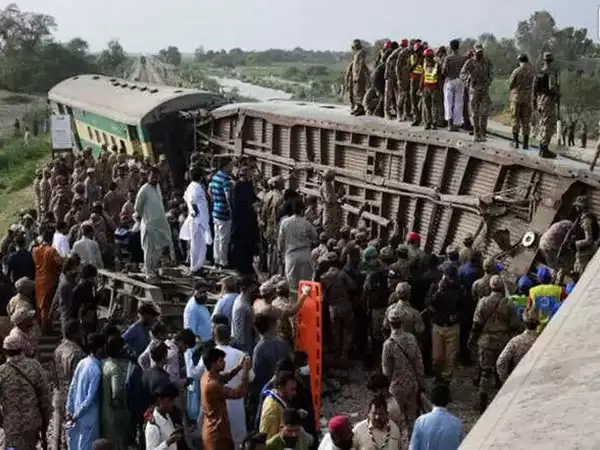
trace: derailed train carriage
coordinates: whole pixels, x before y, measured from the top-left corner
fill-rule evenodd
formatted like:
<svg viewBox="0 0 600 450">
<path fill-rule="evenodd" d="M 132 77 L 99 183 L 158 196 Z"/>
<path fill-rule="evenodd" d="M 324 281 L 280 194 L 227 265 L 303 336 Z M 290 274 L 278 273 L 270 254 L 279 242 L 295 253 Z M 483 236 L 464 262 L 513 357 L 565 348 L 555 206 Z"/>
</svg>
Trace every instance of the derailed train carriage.
<svg viewBox="0 0 600 450">
<path fill-rule="evenodd" d="M 97 154 L 103 145 L 125 149 L 127 153 L 156 160 L 159 154 L 165 155 L 173 171 L 175 182 L 180 186 L 183 182 L 188 156 L 195 146 L 195 120 L 198 116 L 224 104 L 225 100 L 220 96 L 211 92 L 160 85 L 156 85 L 98 75 L 89 74 L 75 76 L 62 81 L 51 89 L 48 95 L 53 111 L 58 114 L 66 114 L 71 117 L 73 134 L 77 148 L 91 147 Z"/>
<path fill-rule="evenodd" d="M 600 214 L 600 176 L 583 163 L 563 158 L 542 160 L 533 152 L 512 149 L 507 141 L 492 137 L 485 143 L 473 143 L 467 135 L 442 131 L 418 131 L 404 124 L 373 117 L 352 117 L 344 107 L 277 101 L 228 105 L 215 109 L 199 128 L 199 135 L 212 155 L 228 154 L 255 158 L 264 176 L 285 175 L 291 186 L 306 194 L 318 194 L 323 172 L 330 167 L 336 170 L 336 181 L 345 187 L 347 194 L 343 209 L 347 220 L 355 224 L 358 213 L 374 236 L 387 237 L 395 227 L 404 232 L 415 231 L 421 234 L 426 250 L 442 253 L 451 245 L 458 245 L 469 234 L 474 235 L 484 253 L 504 258 L 504 268 L 515 275 L 524 274 L 535 261 L 539 236 L 556 220 L 572 217 L 572 203 L 577 195 L 588 195 L 592 213 Z"/>
</svg>

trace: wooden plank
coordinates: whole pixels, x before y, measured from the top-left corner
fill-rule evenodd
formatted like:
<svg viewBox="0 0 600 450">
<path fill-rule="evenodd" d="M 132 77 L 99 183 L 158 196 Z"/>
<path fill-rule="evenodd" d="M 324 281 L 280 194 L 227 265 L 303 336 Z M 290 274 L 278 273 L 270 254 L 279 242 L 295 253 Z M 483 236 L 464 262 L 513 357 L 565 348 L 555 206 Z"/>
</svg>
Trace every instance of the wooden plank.
<svg viewBox="0 0 600 450">
<path fill-rule="evenodd" d="M 418 186 L 422 187 L 426 171 L 426 167 L 428 166 L 430 157 L 430 145 L 426 145 L 425 153 L 418 177 Z M 420 215 L 419 209 L 421 202 L 420 198 L 415 198 L 415 210 L 410 221 L 408 232 L 415 230 L 417 219 Z"/>
<path fill-rule="evenodd" d="M 455 209 L 453 208 L 451 212 L 450 216 L 448 220 L 445 224 L 442 231 L 442 240 L 441 238 L 442 245 L 441 249 L 444 250 L 448 244 L 447 240 L 448 240 L 449 231 L 455 217 Z M 457 186 L 455 194 L 459 195 L 462 189 L 463 189 L 470 163 L 471 163 L 471 157 L 467 157 L 465 167 L 460 176 L 459 182 Z"/>
<path fill-rule="evenodd" d="M 437 216 L 440 210 L 440 205 L 436 204 L 433 206 L 430 220 L 427 226 L 425 237 L 426 237 L 426 249 L 429 251 L 433 251 L 434 235 L 435 228 L 434 226 L 437 222 Z M 437 185 L 438 190 L 441 191 L 446 181 L 448 170 L 448 156 L 450 152 L 450 148 L 446 147 L 443 155 L 442 172 L 441 176 L 439 178 Z M 440 194 L 440 198 L 442 197 Z"/>
</svg>

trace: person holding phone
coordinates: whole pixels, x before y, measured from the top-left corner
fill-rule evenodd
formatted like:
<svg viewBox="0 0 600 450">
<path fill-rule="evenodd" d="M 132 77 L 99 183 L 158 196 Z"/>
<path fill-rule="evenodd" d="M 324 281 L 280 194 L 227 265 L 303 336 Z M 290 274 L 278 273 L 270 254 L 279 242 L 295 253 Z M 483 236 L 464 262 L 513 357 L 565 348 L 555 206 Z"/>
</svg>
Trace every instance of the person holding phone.
<svg viewBox="0 0 600 450">
<path fill-rule="evenodd" d="M 155 392 L 155 407 L 150 418 L 145 427 L 146 450 L 153 450 L 163 449 L 172 450 L 177 450 L 177 443 L 183 440 L 184 436 L 183 428 L 174 425 L 171 415 L 174 409 L 175 401 L 179 394 L 178 388 L 172 383 L 167 383 L 158 387 Z"/>
</svg>

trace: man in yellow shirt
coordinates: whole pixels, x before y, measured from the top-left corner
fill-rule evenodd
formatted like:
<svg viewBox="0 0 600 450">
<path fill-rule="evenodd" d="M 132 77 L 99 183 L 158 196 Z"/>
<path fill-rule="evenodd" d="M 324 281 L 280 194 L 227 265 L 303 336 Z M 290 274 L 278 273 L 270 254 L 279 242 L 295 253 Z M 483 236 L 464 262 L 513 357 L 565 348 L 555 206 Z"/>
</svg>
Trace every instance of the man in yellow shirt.
<svg viewBox="0 0 600 450">
<path fill-rule="evenodd" d="M 278 434 L 281 430 L 284 420 L 284 412 L 291 400 L 295 397 L 297 389 L 297 382 L 293 372 L 281 372 L 276 375 L 273 385 L 273 389 L 267 391 L 265 399 L 262 406 L 259 427 L 259 431 L 266 434 L 268 440 Z"/>
</svg>

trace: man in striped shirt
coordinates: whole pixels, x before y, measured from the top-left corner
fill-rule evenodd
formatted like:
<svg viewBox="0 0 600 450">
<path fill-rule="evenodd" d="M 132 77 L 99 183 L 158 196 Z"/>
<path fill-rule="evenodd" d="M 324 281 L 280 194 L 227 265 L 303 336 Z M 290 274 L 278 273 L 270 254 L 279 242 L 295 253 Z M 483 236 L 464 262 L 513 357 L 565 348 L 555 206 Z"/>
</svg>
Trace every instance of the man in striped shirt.
<svg viewBox="0 0 600 450">
<path fill-rule="evenodd" d="M 228 267 L 228 257 L 231 229 L 231 194 L 232 184 L 231 175 L 233 167 L 233 162 L 229 159 L 222 159 L 220 166 L 220 170 L 213 176 L 209 186 L 209 193 L 212 200 L 213 208 L 212 213 L 214 225 L 214 238 L 213 251 L 215 266 Z"/>
</svg>

